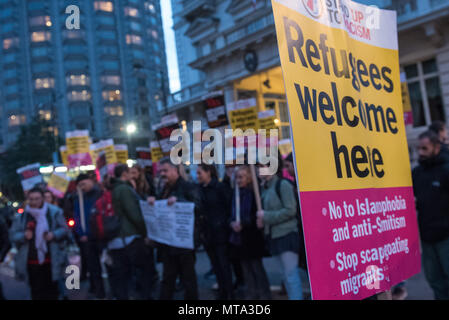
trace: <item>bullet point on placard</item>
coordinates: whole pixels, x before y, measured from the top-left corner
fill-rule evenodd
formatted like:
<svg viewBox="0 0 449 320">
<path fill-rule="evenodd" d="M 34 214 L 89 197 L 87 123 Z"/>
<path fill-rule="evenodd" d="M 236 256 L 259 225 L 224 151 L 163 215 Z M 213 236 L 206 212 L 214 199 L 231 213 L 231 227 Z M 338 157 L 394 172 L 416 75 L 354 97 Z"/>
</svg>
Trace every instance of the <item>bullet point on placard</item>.
<svg viewBox="0 0 449 320">
<path fill-rule="evenodd" d="M 322 211 L 323 216 L 326 216 L 327 214 L 327 209 L 325 208 L 323 208 Z"/>
<path fill-rule="evenodd" d="M 333 270 L 335 268 L 335 264 L 334 260 L 331 260 L 330 262 L 330 266 Z"/>
</svg>

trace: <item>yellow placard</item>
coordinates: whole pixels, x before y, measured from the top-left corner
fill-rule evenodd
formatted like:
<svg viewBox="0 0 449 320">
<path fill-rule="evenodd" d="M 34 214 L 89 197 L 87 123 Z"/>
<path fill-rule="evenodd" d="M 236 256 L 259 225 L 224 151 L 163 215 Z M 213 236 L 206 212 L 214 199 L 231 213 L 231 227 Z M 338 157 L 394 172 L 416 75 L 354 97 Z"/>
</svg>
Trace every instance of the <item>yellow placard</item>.
<svg viewBox="0 0 449 320">
<path fill-rule="evenodd" d="M 397 47 L 388 47 L 395 34 L 391 35 L 370 32 L 360 28 L 350 29 L 356 33 L 350 37 L 344 28 L 333 27 L 319 21 L 292 9 L 305 7 L 302 1 L 275 0 L 273 4 L 279 50 L 290 114 L 294 145 L 301 191 L 335 190 L 411 186 L 410 164 L 404 124 L 399 71 L 399 60 Z M 327 21 L 324 14 L 319 19 Z"/>
<path fill-rule="evenodd" d="M 254 129 L 256 133 L 259 127 L 257 107 L 257 103 L 256 99 L 249 99 L 245 100 L 242 100 L 228 104 L 227 108 L 229 120 L 231 126 L 233 130 L 240 129 L 244 131 L 248 129 Z"/>
<path fill-rule="evenodd" d="M 156 163 L 163 158 L 163 155 L 162 150 L 158 142 L 153 141 L 150 145 L 151 153 L 151 159 L 153 163 Z"/>
<path fill-rule="evenodd" d="M 86 134 L 86 136 L 79 136 L 67 137 L 66 140 L 67 154 L 70 155 L 86 153 L 90 152 L 89 151 L 89 138 Z"/>
<path fill-rule="evenodd" d="M 60 152 L 61 160 L 64 165 L 64 166 L 68 166 L 69 162 L 68 161 L 68 154 L 67 147 L 65 146 L 61 146 L 60 148 Z"/>
<path fill-rule="evenodd" d="M 115 150 L 115 153 L 117 161 L 117 163 L 126 164 L 128 159 L 128 149 L 126 145 L 116 145 L 114 146 Z"/>
<path fill-rule="evenodd" d="M 70 181 L 68 177 L 66 175 L 62 174 L 53 173 L 50 178 L 48 182 L 47 188 L 53 192 L 56 196 L 61 197 L 65 194 L 69 185 Z"/>
</svg>

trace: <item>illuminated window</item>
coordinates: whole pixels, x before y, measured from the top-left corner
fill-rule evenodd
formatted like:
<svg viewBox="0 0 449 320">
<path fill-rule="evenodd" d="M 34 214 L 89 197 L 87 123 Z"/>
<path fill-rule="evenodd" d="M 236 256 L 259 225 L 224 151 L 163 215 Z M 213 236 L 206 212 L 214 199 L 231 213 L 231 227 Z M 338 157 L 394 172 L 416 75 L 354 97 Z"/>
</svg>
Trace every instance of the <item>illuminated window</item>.
<svg viewBox="0 0 449 320">
<path fill-rule="evenodd" d="M 49 41 L 51 38 L 51 34 L 50 32 L 46 32 L 42 31 L 40 32 L 32 32 L 31 35 L 31 41 L 34 42 L 38 42 Z"/>
<path fill-rule="evenodd" d="M 154 39 L 158 39 L 158 32 L 155 30 L 149 30 L 149 32 Z"/>
<path fill-rule="evenodd" d="M 90 78 L 87 76 L 83 74 L 81 75 L 71 75 L 66 77 L 67 84 L 70 85 L 80 85 L 84 86 L 85 85 L 89 85 L 90 81 Z"/>
<path fill-rule="evenodd" d="M 63 33 L 64 38 L 69 39 L 80 39 L 84 38 L 85 34 L 83 30 L 64 30 Z"/>
<path fill-rule="evenodd" d="M 8 49 L 18 46 L 19 40 L 18 38 L 7 38 L 3 40 L 3 49 L 7 50 Z"/>
<path fill-rule="evenodd" d="M 152 13 L 155 13 L 156 12 L 155 7 L 152 3 L 146 2 L 145 3 L 145 8 Z"/>
<path fill-rule="evenodd" d="M 35 87 L 36 89 L 40 89 L 53 88 L 54 86 L 54 79 L 52 78 L 38 78 L 36 79 L 35 80 Z"/>
<path fill-rule="evenodd" d="M 116 106 L 112 107 L 105 107 L 104 110 L 107 115 L 112 116 L 123 116 L 123 108 L 120 106 Z"/>
<path fill-rule="evenodd" d="M 121 81 L 121 80 L 120 76 L 103 76 L 102 75 L 101 80 L 103 84 L 112 85 L 120 85 Z"/>
<path fill-rule="evenodd" d="M 50 27 L 52 26 L 52 22 L 51 21 L 50 16 L 36 16 L 30 18 L 30 22 L 29 23 L 31 27 L 40 26 L 45 26 Z"/>
<path fill-rule="evenodd" d="M 96 1 L 95 0 L 94 5 L 95 10 L 99 11 L 112 12 L 113 10 L 113 3 L 108 1 Z"/>
<path fill-rule="evenodd" d="M 114 101 L 121 100 L 121 94 L 120 90 L 109 90 L 107 91 L 103 91 L 102 94 L 104 100 L 110 101 Z"/>
<path fill-rule="evenodd" d="M 137 17 L 139 16 L 139 12 L 138 9 L 130 7 L 125 7 L 124 12 L 125 10 L 125 15 L 128 16 L 133 17 Z"/>
<path fill-rule="evenodd" d="M 39 110 L 39 115 L 41 119 L 46 120 L 47 120 L 47 121 L 52 119 L 52 116 L 51 111 L 47 110 Z"/>
<path fill-rule="evenodd" d="M 25 115 L 10 115 L 8 119 L 8 124 L 10 127 L 17 126 L 24 124 L 26 121 L 26 119 Z"/>
<path fill-rule="evenodd" d="M 130 34 L 126 35 L 126 43 L 129 44 L 136 44 L 141 45 L 142 43 L 142 38 L 140 36 L 136 35 L 128 35 Z"/>
<path fill-rule="evenodd" d="M 71 101 L 85 101 L 90 100 L 91 96 L 89 92 L 87 90 L 83 90 L 81 91 L 73 91 L 69 92 L 68 96 L 68 100 Z"/>
</svg>

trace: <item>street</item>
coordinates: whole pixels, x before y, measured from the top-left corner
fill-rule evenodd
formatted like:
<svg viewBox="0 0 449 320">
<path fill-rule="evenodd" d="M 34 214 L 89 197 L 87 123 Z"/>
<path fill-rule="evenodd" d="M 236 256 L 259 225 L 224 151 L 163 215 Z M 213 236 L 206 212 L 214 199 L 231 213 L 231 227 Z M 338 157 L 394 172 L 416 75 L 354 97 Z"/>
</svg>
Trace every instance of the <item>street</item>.
<svg viewBox="0 0 449 320">
<path fill-rule="evenodd" d="M 5 297 L 10 300 L 29 300 L 29 295 L 27 287 L 23 282 L 16 281 L 13 277 L 13 270 L 4 266 L 0 266 L 0 280 L 2 283 Z M 212 287 L 215 283 L 214 279 L 205 279 L 204 274 L 211 268 L 207 257 L 204 252 L 198 252 L 197 257 L 196 270 L 197 270 L 200 300 L 214 300 L 214 291 Z M 406 284 L 408 295 L 407 300 L 432 300 L 433 296 L 432 292 L 424 277 L 423 272 L 409 279 Z M 281 277 L 277 263 L 273 258 L 264 258 L 264 265 L 268 274 L 272 288 L 273 299 L 279 300 L 288 298 L 284 295 L 281 295 L 279 291 L 280 287 Z M 88 286 L 87 282 L 82 282 L 80 290 L 74 290 L 66 292 L 70 300 L 83 300 L 88 298 Z M 160 276 L 162 274 L 162 265 L 158 263 L 157 268 Z M 306 287 L 304 291 L 306 297 L 310 297 L 310 290 Z M 182 299 L 182 292 L 176 292 L 176 299 Z M 156 287 L 154 297 L 157 297 L 158 289 Z M 306 281 L 303 281 L 303 287 L 307 286 Z"/>
</svg>

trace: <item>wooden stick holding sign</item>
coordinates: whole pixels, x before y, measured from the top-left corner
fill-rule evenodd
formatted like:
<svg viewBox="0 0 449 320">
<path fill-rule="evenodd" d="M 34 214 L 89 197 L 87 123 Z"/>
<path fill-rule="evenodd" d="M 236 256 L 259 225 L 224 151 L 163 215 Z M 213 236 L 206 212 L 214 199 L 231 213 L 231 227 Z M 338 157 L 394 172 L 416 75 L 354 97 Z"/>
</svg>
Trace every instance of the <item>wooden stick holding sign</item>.
<svg viewBox="0 0 449 320">
<path fill-rule="evenodd" d="M 255 198 L 256 203 L 257 211 L 261 211 L 262 210 L 262 206 L 260 193 L 257 176 L 256 173 L 255 165 L 251 163 L 250 168 L 252 181 Z M 257 225 L 259 229 L 263 229 L 263 220 L 257 218 Z"/>
</svg>

